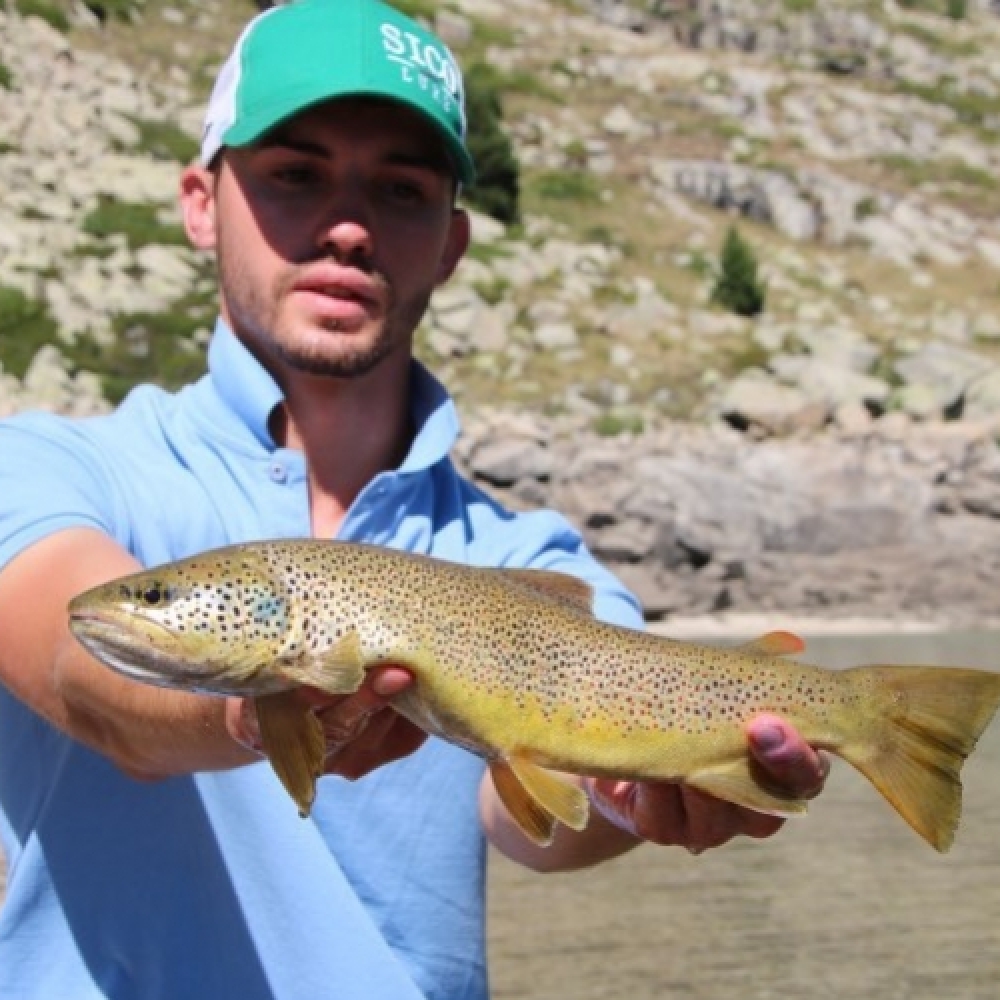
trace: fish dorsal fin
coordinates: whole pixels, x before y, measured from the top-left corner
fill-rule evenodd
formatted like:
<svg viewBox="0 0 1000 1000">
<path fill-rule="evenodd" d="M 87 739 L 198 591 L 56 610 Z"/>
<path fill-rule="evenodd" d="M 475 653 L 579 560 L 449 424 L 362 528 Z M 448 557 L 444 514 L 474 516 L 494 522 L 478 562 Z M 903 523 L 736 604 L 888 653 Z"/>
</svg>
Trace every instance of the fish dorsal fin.
<svg viewBox="0 0 1000 1000">
<path fill-rule="evenodd" d="M 760 653 L 771 655 L 791 655 L 803 652 L 806 644 L 802 638 L 788 631 L 771 631 L 738 647 L 741 651 Z"/>
<path fill-rule="evenodd" d="M 281 675 L 294 683 L 318 688 L 330 694 L 351 694 L 359 688 L 365 676 L 365 665 L 359 633 L 351 627 L 340 639 L 324 652 L 281 666 L 280 671 Z"/>
<path fill-rule="evenodd" d="M 760 813 L 786 818 L 804 815 L 808 806 L 804 800 L 786 796 L 763 787 L 754 777 L 748 757 L 744 756 L 737 759 L 696 771 L 684 778 L 684 783 L 718 798 Z"/>
<path fill-rule="evenodd" d="M 303 818 L 309 815 L 315 796 L 317 778 L 322 774 L 325 757 L 325 740 L 322 727 L 315 715 L 305 707 L 292 690 L 259 697 L 254 700 L 263 749 L 280 781 L 296 803 Z"/>
<path fill-rule="evenodd" d="M 575 576 L 557 571 L 534 569 L 504 569 L 499 571 L 506 577 L 514 580 L 546 596 L 560 599 L 588 613 L 593 613 L 593 588 L 586 582 Z"/>
<path fill-rule="evenodd" d="M 525 758 L 515 755 L 507 759 L 494 760 L 490 764 L 491 775 L 499 798 L 516 824 L 529 839 L 540 846 L 548 846 L 552 841 L 557 820 L 576 830 L 581 830 L 586 826 L 589 816 L 589 800 L 581 789 L 567 780 L 540 768 Z"/>
</svg>

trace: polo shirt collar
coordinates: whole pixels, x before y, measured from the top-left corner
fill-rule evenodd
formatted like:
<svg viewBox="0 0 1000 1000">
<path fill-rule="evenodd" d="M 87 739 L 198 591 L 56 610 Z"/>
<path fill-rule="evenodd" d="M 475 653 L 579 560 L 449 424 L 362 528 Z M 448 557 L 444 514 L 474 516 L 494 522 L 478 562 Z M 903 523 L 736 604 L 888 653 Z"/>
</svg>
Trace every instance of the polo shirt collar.
<svg viewBox="0 0 1000 1000">
<path fill-rule="evenodd" d="M 268 426 L 271 413 L 284 399 L 282 391 L 271 375 L 220 318 L 217 322 L 208 352 L 209 377 L 223 403 L 267 451 L 277 448 Z M 419 362 L 414 360 L 411 365 L 411 411 L 416 433 L 409 451 L 398 470 L 403 473 L 419 472 L 429 468 L 446 457 L 455 443 L 460 427 L 455 406 L 445 387 Z"/>
</svg>

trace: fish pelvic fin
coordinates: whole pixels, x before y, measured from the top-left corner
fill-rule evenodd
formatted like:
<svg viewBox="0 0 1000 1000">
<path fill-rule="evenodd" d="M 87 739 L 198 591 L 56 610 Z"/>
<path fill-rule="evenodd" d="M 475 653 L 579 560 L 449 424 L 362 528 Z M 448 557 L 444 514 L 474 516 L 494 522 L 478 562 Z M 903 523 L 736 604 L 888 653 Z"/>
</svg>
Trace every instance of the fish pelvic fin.
<svg viewBox="0 0 1000 1000">
<path fill-rule="evenodd" d="M 532 589 L 545 596 L 563 601 L 578 609 L 593 614 L 594 591 L 589 583 L 573 575 L 551 570 L 531 569 L 498 569 L 497 571 L 506 577 Z"/>
<path fill-rule="evenodd" d="M 753 765 L 748 757 L 744 755 L 729 761 L 698 770 L 683 778 L 685 784 L 718 798 L 760 813 L 786 818 L 801 816 L 807 812 L 808 804 L 804 800 L 781 794 L 780 790 L 767 788 L 755 773 Z"/>
<path fill-rule="evenodd" d="M 359 633 L 352 627 L 332 646 L 325 652 L 282 665 L 280 669 L 282 676 L 297 684 L 318 688 L 330 694 L 341 695 L 353 693 L 360 687 L 365 675 L 365 665 Z"/>
<path fill-rule="evenodd" d="M 557 821 L 577 831 L 585 828 L 589 818 L 589 800 L 583 790 L 566 778 L 541 768 L 522 756 L 512 755 L 507 758 L 490 761 L 490 772 L 499 798 L 516 824 L 529 839 L 540 846 L 551 845 Z"/>
<path fill-rule="evenodd" d="M 805 641 L 799 636 L 787 631 L 771 631 L 736 648 L 749 653 L 761 653 L 774 656 L 785 655 L 792 655 L 803 652 L 805 648 Z"/>
<path fill-rule="evenodd" d="M 1000 704 L 1000 673 L 954 668 L 878 666 L 855 668 L 856 672 L 872 671 L 888 692 L 890 708 L 874 738 L 850 740 L 834 750 L 864 774 L 919 835 L 943 854 L 951 848 L 960 818 L 962 793 L 960 770 Z"/>
<path fill-rule="evenodd" d="M 304 818 L 308 816 L 315 798 L 317 780 L 322 773 L 325 757 L 325 741 L 322 727 L 315 715 L 305 707 L 293 690 L 260 697 L 254 700 L 263 748 L 277 776 L 298 807 L 300 815 Z"/>
</svg>

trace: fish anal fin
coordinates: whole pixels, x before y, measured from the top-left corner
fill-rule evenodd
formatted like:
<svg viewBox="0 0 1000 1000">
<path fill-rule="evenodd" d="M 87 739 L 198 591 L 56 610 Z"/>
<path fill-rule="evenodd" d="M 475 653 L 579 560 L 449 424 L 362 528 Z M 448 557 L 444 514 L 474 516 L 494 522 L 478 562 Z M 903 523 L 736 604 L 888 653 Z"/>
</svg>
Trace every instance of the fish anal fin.
<svg viewBox="0 0 1000 1000">
<path fill-rule="evenodd" d="M 354 693 L 360 686 L 366 674 L 359 633 L 351 627 L 340 639 L 324 652 L 281 665 L 280 670 L 282 676 L 297 684 L 315 687 L 334 695 Z"/>
<path fill-rule="evenodd" d="M 804 800 L 783 796 L 778 792 L 765 787 L 755 778 L 748 758 L 741 757 L 734 760 L 699 770 L 684 778 L 684 783 L 718 798 L 760 813 L 786 818 L 805 814 L 809 805 Z"/>
<path fill-rule="evenodd" d="M 575 576 L 557 571 L 536 569 L 503 569 L 498 571 L 504 574 L 507 578 L 512 579 L 546 596 L 560 599 L 588 613 L 593 613 L 594 592 L 590 584 Z"/>
<path fill-rule="evenodd" d="M 589 799 L 580 787 L 563 776 L 544 769 L 522 756 L 512 755 L 509 759 L 509 766 L 527 793 L 549 813 L 566 826 L 577 831 L 583 830 L 587 825 L 589 817 Z"/>
<path fill-rule="evenodd" d="M 497 759 L 490 762 L 490 773 L 499 798 L 515 823 L 528 839 L 537 845 L 545 847 L 550 845 L 553 839 L 556 821 L 554 816 L 535 799 L 525 788 L 506 760 Z"/>
<path fill-rule="evenodd" d="M 771 655 L 791 655 L 803 652 L 806 648 L 804 640 L 793 633 L 786 631 L 771 631 L 738 647 L 741 651 L 761 653 Z"/>
<path fill-rule="evenodd" d="M 292 690 L 276 694 L 260 696 L 254 700 L 263 749 L 280 781 L 297 805 L 301 816 L 308 816 L 315 798 L 316 781 L 322 773 L 325 756 L 325 742 L 322 726 L 312 712 L 307 709 Z"/>
</svg>

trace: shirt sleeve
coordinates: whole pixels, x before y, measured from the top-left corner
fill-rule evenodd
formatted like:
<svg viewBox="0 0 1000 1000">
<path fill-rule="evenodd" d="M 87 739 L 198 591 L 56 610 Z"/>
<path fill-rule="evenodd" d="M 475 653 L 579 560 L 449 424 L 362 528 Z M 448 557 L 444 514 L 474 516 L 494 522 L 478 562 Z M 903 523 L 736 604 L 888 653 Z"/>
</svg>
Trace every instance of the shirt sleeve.
<svg viewBox="0 0 1000 1000">
<path fill-rule="evenodd" d="M 114 490 L 95 447 L 73 421 L 45 414 L 25 414 L 0 422 L 0 569 L 32 544 L 58 531 L 78 527 L 92 527 L 112 535 L 114 522 Z"/>
</svg>

